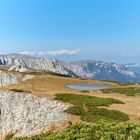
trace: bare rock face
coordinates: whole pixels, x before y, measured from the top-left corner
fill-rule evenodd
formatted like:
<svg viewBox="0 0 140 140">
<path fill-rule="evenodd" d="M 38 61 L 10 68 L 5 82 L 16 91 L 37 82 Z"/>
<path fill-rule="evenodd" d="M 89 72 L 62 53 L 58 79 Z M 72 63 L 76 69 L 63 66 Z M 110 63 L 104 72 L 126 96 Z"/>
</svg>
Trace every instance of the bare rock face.
<svg viewBox="0 0 140 140">
<path fill-rule="evenodd" d="M 7 70 L 10 71 L 23 72 L 25 72 L 29 70 L 27 68 L 23 68 L 17 65 L 13 65 L 15 66 L 12 66 Z"/>
<path fill-rule="evenodd" d="M 23 75 L 20 73 L 16 73 L 8 72 L 0 70 L 0 87 L 2 87 L 14 84 L 18 84 L 19 82 L 28 80 L 33 78 L 35 76 L 31 75 L 27 75 L 29 74 Z"/>
<path fill-rule="evenodd" d="M 40 98 L 30 94 L 24 93 L 18 93 L 6 91 L 0 91 L 0 108 L 1 112 L 0 123 L 0 134 L 4 135 L 8 133 L 13 133 L 17 136 L 27 136 L 36 134 L 49 130 L 50 127 L 55 124 L 58 123 L 60 124 L 65 121 L 70 117 L 65 113 L 63 111 L 68 108 L 68 105 L 63 104 L 48 98 Z"/>
<path fill-rule="evenodd" d="M 20 71 L 28 69 L 45 70 L 51 71 L 57 73 L 65 75 L 74 76 L 74 74 L 68 70 L 68 69 L 61 65 L 60 65 L 56 59 L 40 58 L 33 57 L 22 55 L 15 54 L 13 55 L 0 55 L 0 65 L 4 65 L 13 66 L 8 70 L 13 70 Z"/>
<path fill-rule="evenodd" d="M 29 80 L 34 78 L 34 76 L 32 75 L 25 75 L 22 80 L 23 81 Z"/>
<path fill-rule="evenodd" d="M 22 81 L 23 77 L 21 74 L 15 74 L 7 72 L 1 71 L 0 69 L 0 87 L 1 87 L 13 84 L 17 84 L 18 82 Z"/>
</svg>

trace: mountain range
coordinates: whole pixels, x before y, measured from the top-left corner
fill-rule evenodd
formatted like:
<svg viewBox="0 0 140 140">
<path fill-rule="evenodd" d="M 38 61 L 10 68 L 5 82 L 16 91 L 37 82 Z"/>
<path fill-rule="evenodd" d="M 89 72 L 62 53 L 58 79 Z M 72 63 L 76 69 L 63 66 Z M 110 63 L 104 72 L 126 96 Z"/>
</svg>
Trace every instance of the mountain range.
<svg viewBox="0 0 140 140">
<path fill-rule="evenodd" d="M 131 70 L 137 74 L 140 74 L 140 63 L 132 63 L 130 64 L 125 64 L 126 67 Z"/>
<path fill-rule="evenodd" d="M 10 68 L 7 70 L 12 71 L 17 71 L 21 72 L 30 70 L 30 69 L 34 70 L 38 70 L 49 71 L 60 74 L 73 77 L 80 77 L 86 79 L 104 80 L 122 82 L 140 82 L 140 71 L 138 73 L 132 66 L 133 65 L 127 65 L 129 64 L 124 65 L 113 63 L 109 63 L 101 61 L 90 60 L 86 60 L 73 62 L 66 62 L 55 59 L 43 58 L 29 56 L 18 54 L 11 54 L 7 55 L 0 55 L 0 65 L 3 66 L 7 66 Z M 140 70 L 140 66 L 139 68 L 138 66 L 139 70 Z"/>
</svg>

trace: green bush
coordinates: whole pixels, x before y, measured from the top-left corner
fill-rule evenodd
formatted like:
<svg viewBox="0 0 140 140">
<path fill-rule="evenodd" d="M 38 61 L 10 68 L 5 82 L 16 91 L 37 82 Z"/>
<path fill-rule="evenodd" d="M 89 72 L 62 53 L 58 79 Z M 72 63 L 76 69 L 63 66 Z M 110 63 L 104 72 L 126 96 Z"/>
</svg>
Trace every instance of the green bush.
<svg viewBox="0 0 140 140">
<path fill-rule="evenodd" d="M 88 93 L 90 92 L 87 90 L 82 90 L 79 92 Z"/>
<path fill-rule="evenodd" d="M 6 135 L 6 136 L 4 140 L 11 140 L 13 138 L 14 134 L 10 134 Z"/>
<path fill-rule="evenodd" d="M 132 95 L 134 96 L 140 93 L 140 88 L 130 87 L 121 87 L 117 88 L 112 88 L 100 90 L 104 93 L 116 93 L 125 94 L 129 96 L 133 96 Z"/>
<path fill-rule="evenodd" d="M 119 104 L 123 104 L 123 102 L 116 100 L 112 98 L 102 98 L 90 96 L 85 95 L 67 94 L 56 94 L 55 100 L 61 100 L 61 101 L 70 103 L 74 105 L 66 110 L 66 112 L 72 114 L 72 115 L 76 115 L 80 116 L 80 118 L 84 121 L 91 122 L 95 122 L 100 120 L 109 121 L 125 121 L 129 120 L 129 118 L 126 114 L 116 110 L 109 110 L 105 108 L 101 108 L 105 106 L 107 107 L 112 104 L 114 103 Z"/>
<path fill-rule="evenodd" d="M 123 86 L 136 85 L 138 83 L 131 82 L 127 82 L 125 83 L 119 83 L 119 85 Z"/>
<path fill-rule="evenodd" d="M 20 89 L 10 89 L 10 91 L 17 92 L 24 92 L 24 90 Z"/>
<path fill-rule="evenodd" d="M 112 123 L 104 123 L 98 122 L 98 124 L 86 124 L 82 123 L 78 124 L 70 124 L 68 128 L 65 130 L 61 132 L 55 133 L 48 133 L 35 136 L 31 137 L 15 138 L 10 139 L 13 140 L 140 140 L 140 126 L 132 124 L 128 124 L 120 123 L 122 124 Z"/>
<path fill-rule="evenodd" d="M 20 89 L 10 89 L 10 91 L 17 92 L 24 92 L 33 93 L 31 91 Z"/>
</svg>

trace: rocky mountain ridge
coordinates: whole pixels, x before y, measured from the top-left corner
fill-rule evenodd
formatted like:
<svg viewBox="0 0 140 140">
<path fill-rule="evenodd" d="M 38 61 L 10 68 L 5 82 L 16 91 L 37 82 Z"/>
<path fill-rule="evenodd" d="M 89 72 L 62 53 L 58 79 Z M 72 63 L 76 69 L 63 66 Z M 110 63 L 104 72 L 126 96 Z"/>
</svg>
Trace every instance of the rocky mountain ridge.
<svg viewBox="0 0 140 140">
<path fill-rule="evenodd" d="M 64 75 L 75 76 L 75 74 L 70 71 L 66 68 L 59 64 L 57 60 L 56 59 L 40 58 L 23 55 L 17 54 L 12 54 L 10 55 L 0 55 L 0 65 L 6 65 L 11 66 L 10 70 L 17 69 L 15 70 L 19 69 L 17 70 L 21 71 L 19 70 L 24 71 L 22 70 L 26 71 L 26 69 L 31 69 L 42 70 L 46 70 L 50 71 Z"/>
<path fill-rule="evenodd" d="M 0 65 L 6 65 L 10 66 L 10 69 L 8 70 L 13 70 L 21 72 L 29 69 L 42 70 L 51 71 L 56 73 L 73 77 L 79 76 L 79 77 L 88 79 L 105 80 L 123 82 L 140 82 L 140 76 L 128 68 L 123 65 L 114 63 L 109 63 L 101 61 L 89 60 L 80 61 L 74 62 L 66 62 L 55 59 L 43 58 L 34 57 L 23 55 L 17 54 L 13 54 L 11 55 L 0 55 Z"/>
<path fill-rule="evenodd" d="M 101 61 L 87 60 L 83 60 L 85 61 L 69 62 L 71 63 L 62 62 L 62 66 L 63 64 L 66 68 L 70 70 L 76 74 L 80 76 L 88 79 L 103 80 L 115 81 L 122 82 L 128 82 L 132 81 L 130 82 L 135 81 L 135 82 L 140 81 L 139 76 L 131 70 L 127 68 L 123 65 L 114 63 L 109 63 Z"/>
</svg>

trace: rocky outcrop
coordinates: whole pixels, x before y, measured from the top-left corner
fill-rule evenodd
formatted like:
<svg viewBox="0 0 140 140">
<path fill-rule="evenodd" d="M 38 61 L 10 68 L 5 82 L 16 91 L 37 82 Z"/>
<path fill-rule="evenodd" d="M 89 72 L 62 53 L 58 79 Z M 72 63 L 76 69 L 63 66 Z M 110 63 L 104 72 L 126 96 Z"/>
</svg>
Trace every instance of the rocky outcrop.
<svg viewBox="0 0 140 140">
<path fill-rule="evenodd" d="M 10 71 L 14 71 L 24 73 L 22 72 L 27 72 L 29 70 L 26 68 L 21 67 L 18 65 L 14 65 L 12 66 L 7 70 Z"/>
<path fill-rule="evenodd" d="M 53 99 L 43 98 L 37 97 L 33 95 L 26 93 L 18 93 L 6 91 L 0 91 L 0 108 L 1 112 L 0 125 L 0 134 L 4 135 L 8 133 L 13 133 L 17 136 L 27 136 L 36 134 L 49 130 L 52 125 L 59 123 L 59 125 L 64 122 L 68 120 L 69 116 L 65 113 L 63 111 L 68 108 L 68 105 L 52 100 Z"/>
<path fill-rule="evenodd" d="M 29 80 L 34 78 L 34 76 L 32 75 L 27 75 L 29 74 L 25 75 L 22 79 L 22 81 L 24 81 Z"/>
<path fill-rule="evenodd" d="M 33 78 L 35 76 L 31 75 L 27 75 L 29 74 L 23 75 L 19 73 L 16 73 L 8 72 L 0 70 L 0 87 L 6 86 L 14 84 L 18 84 L 19 82 L 28 80 Z"/>
<path fill-rule="evenodd" d="M 1 71 L 0 69 L 0 87 L 1 87 L 13 84 L 17 84 L 18 82 L 22 81 L 23 77 L 20 73 L 15 74 L 7 72 Z"/>
</svg>

